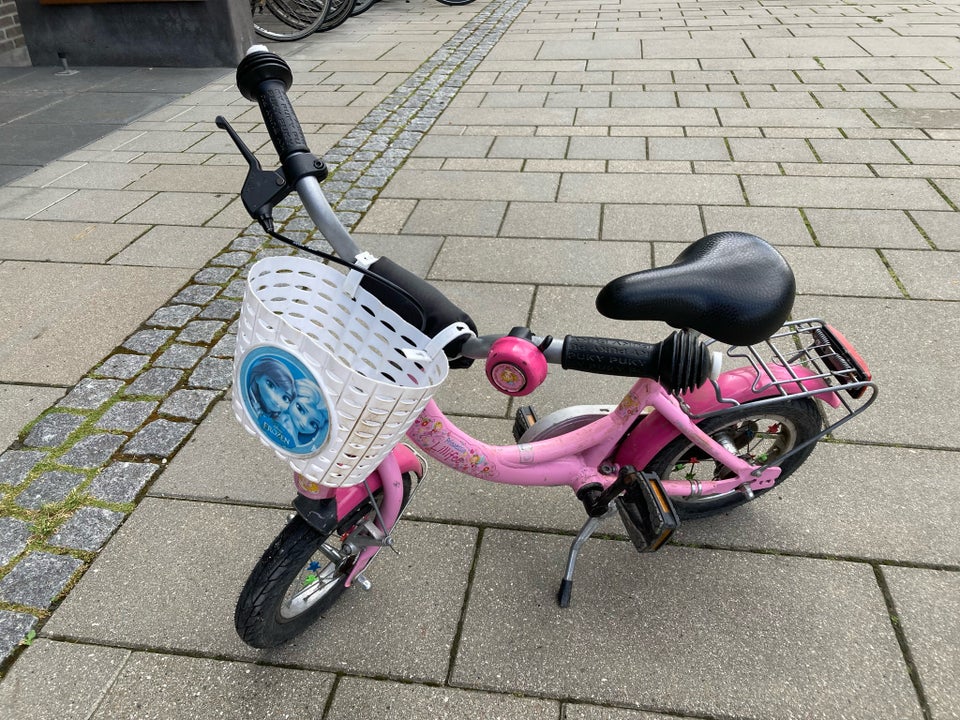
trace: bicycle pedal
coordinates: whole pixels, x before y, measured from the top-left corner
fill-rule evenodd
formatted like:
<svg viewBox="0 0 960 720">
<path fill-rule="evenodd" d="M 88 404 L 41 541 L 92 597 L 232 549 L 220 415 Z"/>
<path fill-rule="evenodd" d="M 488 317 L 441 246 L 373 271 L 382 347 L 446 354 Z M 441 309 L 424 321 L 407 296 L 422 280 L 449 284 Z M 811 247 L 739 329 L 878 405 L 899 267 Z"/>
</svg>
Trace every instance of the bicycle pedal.
<svg viewBox="0 0 960 720">
<path fill-rule="evenodd" d="M 624 493 L 616 499 L 617 508 L 629 536 L 638 552 L 653 552 L 659 549 L 669 538 L 681 522 L 669 497 L 664 490 L 657 476 L 651 473 L 638 472 L 628 467 L 620 472 L 629 472 L 633 477 L 627 478 L 629 485 Z"/>
<path fill-rule="evenodd" d="M 533 406 L 522 406 L 517 409 L 515 423 L 513 429 L 513 435 L 516 442 L 520 442 L 521 437 L 537 422 L 538 418 Z"/>
</svg>

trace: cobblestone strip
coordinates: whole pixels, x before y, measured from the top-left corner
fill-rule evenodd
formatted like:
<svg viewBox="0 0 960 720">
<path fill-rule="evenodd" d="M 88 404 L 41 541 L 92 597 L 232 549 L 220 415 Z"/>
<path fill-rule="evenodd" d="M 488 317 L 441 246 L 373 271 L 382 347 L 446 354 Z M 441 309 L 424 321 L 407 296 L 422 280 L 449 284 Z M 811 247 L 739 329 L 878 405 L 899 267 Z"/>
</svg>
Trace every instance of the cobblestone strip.
<svg viewBox="0 0 960 720">
<path fill-rule="evenodd" d="M 252 226 L 194 276 L 186 286 L 56 404 L 27 426 L 20 439 L 0 454 L 0 668 L 10 661 L 24 637 L 29 638 L 64 596 L 136 504 L 146 487 L 172 458 L 231 383 L 235 332 L 233 325 L 239 311 L 247 267 L 260 257 L 289 251 L 271 244 L 257 226 Z M 346 226 L 356 223 L 473 71 L 529 0 L 515 0 L 490 5 L 473 18 L 325 156 L 336 167 L 324 188 Z M 275 210 L 275 218 L 288 236 L 308 241 L 314 228 L 302 207 L 290 200 Z"/>
</svg>

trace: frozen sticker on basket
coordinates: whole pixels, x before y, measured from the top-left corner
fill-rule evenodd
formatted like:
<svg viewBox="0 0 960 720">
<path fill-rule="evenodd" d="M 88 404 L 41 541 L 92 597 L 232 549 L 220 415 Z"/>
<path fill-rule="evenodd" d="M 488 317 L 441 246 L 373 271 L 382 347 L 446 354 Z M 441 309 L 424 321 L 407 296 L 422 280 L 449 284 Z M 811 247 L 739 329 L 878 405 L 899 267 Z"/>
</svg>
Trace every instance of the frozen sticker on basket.
<svg viewBox="0 0 960 720">
<path fill-rule="evenodd" d="M 296 455 L 313 455 L 324 446 L 329 436 L 330 416 L 329 406 L 313 375 L 302 361 L 283 349 L 273 346 L 262 346 L 253 349 L 243 357 L 238 376 L 239 389 L 246 411 L 265 439 L 281 450 Z"/>
</svg>

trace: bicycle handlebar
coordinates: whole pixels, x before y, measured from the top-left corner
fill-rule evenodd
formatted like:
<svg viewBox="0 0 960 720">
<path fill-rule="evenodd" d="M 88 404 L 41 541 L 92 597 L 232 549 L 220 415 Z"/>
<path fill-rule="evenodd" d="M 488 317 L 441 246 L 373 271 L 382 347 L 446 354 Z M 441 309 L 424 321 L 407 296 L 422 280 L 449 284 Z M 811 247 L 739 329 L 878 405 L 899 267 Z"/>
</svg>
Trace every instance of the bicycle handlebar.
<svg viewBox="0 0 960 720">
<path fill-rule="evenodd" d="M 569 369 L 609 375 L 636 377 L 657 377 L 661 345 L 657 344 L 618 339 L 597 337 L 587 337 L 568 335 L 563 340 L 561 359 L 561 366 L 565 369 Z"/>
<path fill-rule="evenodd" d="M 716 380 L 720 373 L 721 353 L 711 353 L 696 335 L 676 331 L 660 343 L 651 343 L 609 338 L 568 335 L 561 340 L 533 336 L 530 341 L 539 347 L 548 363 L 559 364 L 565 369 L 623 377 L 643 377 L 656 380 L 669 390 L 690 391 L 702 385 L 709 379 Z M 489 355 L 491 346 L 501 335 L 471 337 L 464 342 L 460 352 L 466 357 L 483 360 Z"/>
<path fill-rule="evenodd" d="M 320 190 L 315 174 L 304 168 L 306 163 L 323 167 L 310 152 L 301 126 L 287 93 L 292 83 L 292 71 L 285 61 L 262 46 L 252 46 L 238 66 L 236 76 L 238 89 L 245 98 L 258 103 L 271 139 L 281 161 L 288 182 L 293 180 L 312 218 L 340 256 L 346 260 L 353 260 L 359 250 L 349 234 L 336 217 Z M 544 344 L 542 351 L 548 361 L 560 363 L 563 368 L 609 375 L 656 379 L 669 390 L 691 390 L 704 384 L 716 365 L 703 343 L 687 333 L 676 332 L 661 342 L 656 344 L 608 338 L 566 336 L 558 352 L 556 342 Z M 427 313 L 427 334 L 442 330 L 453 317 L 476 329 L 468 316 L 429 284 L 382 257 L 370 270 L 394 278 L 404 289 L 413 288 Z M 489 353 L 490 345 L 485 338 L 461 338 L 446 348 L 448 356 L 480 359 Z"/>
<path fill-rule="evenodd" d="M 259 104 L 269 134 L 281 161 L 285 166 L 293 155 L 310 152 L 301 126 L 286 92 L 292 84 L 292 73 L 288 64 L 280 57 L 270 52 L 263 46 L 252 46 L 238 66 L 236 78 L 238 88 L 244 97 Z"/>
</svg>

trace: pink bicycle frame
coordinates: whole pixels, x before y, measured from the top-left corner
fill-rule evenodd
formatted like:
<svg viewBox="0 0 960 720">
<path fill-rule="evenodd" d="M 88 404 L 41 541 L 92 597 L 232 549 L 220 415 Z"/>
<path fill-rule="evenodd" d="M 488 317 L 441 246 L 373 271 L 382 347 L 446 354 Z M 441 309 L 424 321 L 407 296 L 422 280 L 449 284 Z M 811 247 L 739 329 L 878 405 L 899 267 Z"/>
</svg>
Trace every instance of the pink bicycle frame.
<svg viewBox="0 0 960 720">
<path fill-rule="evenodd" d="M 662 447 L 681 434 L 735 473 L 728 479 L 701 482 L 696 491 L 703 494 L 721 494 L 745 485 L 756 491 L 773 486 L 780 473 L 780 467 L 756 467 L 735 455 L 700 430 L 695 421 L 663 387 L 651 379 L 639 379 L 611 413 L 564 435 L 531 443 L 501 446 L 485 444 L 458 428 L 431 400 L 407 433 L 408 438 L 432 458 L 457 471 L 482 480 L 522 486 L 569 486 L 575 492 L 592 483 L 607 488 L 616 478 L 621 463 L 642 469 Z M 369 494 L 383 487 L 378 525 L 386 534 L 399 517 L 403 495 L 402 474 L 409 471 L 422 472 L 420 461 L 410 448 L 399 444 L 364 484 L 324 490 L 323 497 L 336 497 L 339 520 Z M 723 373 L 718 382 L 723 396 L 742 403 L 778 394 L 776 388 L 756 389 L 753 385 L 757 375 L 746 368 Z M 690 411 L 700 415 L 722 407 L 710 384 L 683 398 Z M 346 583 L 350 584 L 380 548 L 370 546 L 362 551 Z M 685 497 L 692 493 L 688 481 L 664 481 L 663 487 L 670 496 Z M 624 442 L 624 435 L 648 407 L 652 409 Z M 608 474 L 601 473 L 598 468 L 612 457 L 617 461 Z M 832 405 L 838 402 L 831 392 L 819 396 Z M 813 380 L 813 384 L 826 388 L 822 381 Z M 781 381 L 791 377 L 785 369 Z"/>
</svg>

